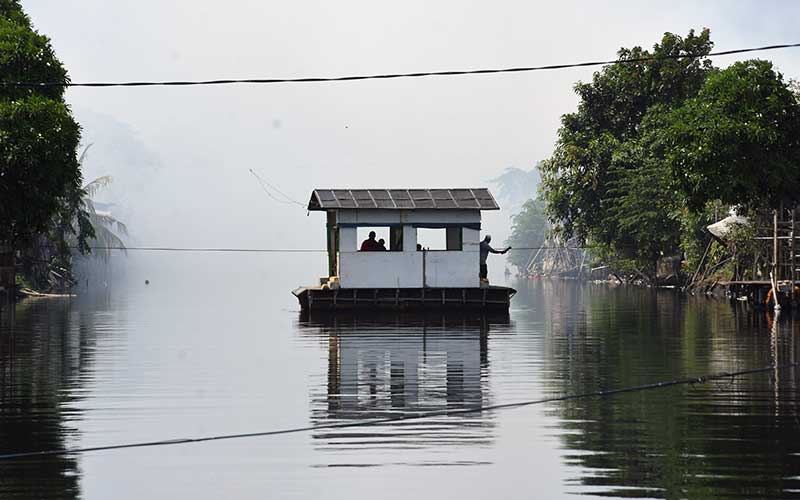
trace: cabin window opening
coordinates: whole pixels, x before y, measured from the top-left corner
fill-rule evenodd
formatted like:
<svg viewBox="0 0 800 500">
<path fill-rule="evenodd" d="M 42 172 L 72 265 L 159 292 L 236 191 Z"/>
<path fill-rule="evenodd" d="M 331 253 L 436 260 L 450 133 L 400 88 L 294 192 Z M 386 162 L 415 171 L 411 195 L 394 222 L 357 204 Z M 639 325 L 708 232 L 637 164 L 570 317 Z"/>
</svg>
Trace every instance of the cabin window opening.
<svg viewBox="0 0 800 500">
<path fill-rule="evenodd" d="M 417 228 L 417 242 L 424 250 L 439 251 L 447 250 L 446 241 L 446 228 Z"/>
<path fill-rule="evenodd" d="M 365 243 L 369 238 L 369 233 L 375 231 L 375 240 L 376 244 L 382 239 L 385 250 L 394 250 L 393 241 L 394 227 L 382 226 L 374 226 L 372 227 L 357 227 L 357 249 L 363 252 L 362 248 L 368 248 L 372 245 Z M 402 250 L 402 233 L 401 236 L 401 240 L 399 250 Z M 369 251 L 381 250 L 377 247 Z"/>
<path fill-rule="evenodd" d="M 438 251 L 461 251 L 463 246 L 462 229 L 459 225 L 445 228 L 417 228 L 417 240 L 421 247 L 427 250 Z"/>
</svg>

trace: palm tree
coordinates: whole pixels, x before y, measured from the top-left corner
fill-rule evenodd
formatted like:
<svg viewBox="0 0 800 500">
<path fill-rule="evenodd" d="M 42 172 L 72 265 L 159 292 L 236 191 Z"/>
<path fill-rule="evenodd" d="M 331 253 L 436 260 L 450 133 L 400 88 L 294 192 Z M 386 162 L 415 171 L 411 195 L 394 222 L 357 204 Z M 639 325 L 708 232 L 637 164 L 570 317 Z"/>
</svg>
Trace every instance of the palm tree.
<svg viewBox="0 0 800 500">
<path fill-rule="evenodd" d="M 110 184 L 114 179 L 110 176 L 101 176 L 86 184 L 83 188 L 85 195 L 82 201 L 89 220 L 94 230 L 94 238 L 90 240 L 94 255 L 100 256 L 107 260 L 113 249 L 119 249 L 125 252 L 125 244 L 122 237 L 129 235 L 126 225 L 118 219 L 108 210 L 101 210 L 97 208 L 97 204 L 92 198 L 97 192 Z"/>
<path fill-rule="evenodd" d="M 111 176 L 107 175 L 96 178 L 83 187 L 81 214 L 76 217 L 75 225 L 79 226 L 80 222 L 77 218 L 81 216 L 86 217 L 94 230 L 94 237 L 89 240 L 94 254 L 101 257 L 106 261 L 111 254 L 112 250 L 119 249 L 125 252 L 125 244 L 121 236 L 128 236 L 128 231 L 125 224 L 112 215 L 111 211 L 98 209 L 99 204 L 92 199 L 98 192 L 110 185 L 114 181 Z M 79 163 L 82 165 L 91 144 L 88 144 L 79 158 Z"/>
</svg>

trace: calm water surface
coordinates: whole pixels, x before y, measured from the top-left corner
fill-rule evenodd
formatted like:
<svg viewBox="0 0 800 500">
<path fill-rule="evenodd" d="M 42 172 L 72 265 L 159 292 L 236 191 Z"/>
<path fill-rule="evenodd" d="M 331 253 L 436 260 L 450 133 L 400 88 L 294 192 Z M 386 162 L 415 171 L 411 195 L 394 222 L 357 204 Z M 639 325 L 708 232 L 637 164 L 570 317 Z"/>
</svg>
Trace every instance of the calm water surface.
<svg viewBox="0 0 800 500">
<path fill-rule="evenodd" d="M 674 292 L 545 281 L 512 282 L 520 290 L 508 316 L 415 316 L 301 317 L 288 290 L 304 282 L 291 269 L 279 272 L 248 260 L 214 257 L 224 272 L 202 273 L 185 262 L 176 263 L 168 280 L 154 278 L 148 287 L 138 275 L 126 285 L 95 289 L 74 299 L 34 299 L 0 310 L 0 452 L 41 450 L 288 428 L 525 400 L 796 361 L 800 323 L 784 314 L 778 319 L 725 302 L 688 297 Z M 800 498 L 800 423 L 797 418 L 798 380 L 796 371 L 785 369 L 692 387 L 688 386 L 482 413 L 269 437 L 0 462 L 0 498 L 521 498 L 560 498 L 578 494 L 651 498 Z"/>
</svg>

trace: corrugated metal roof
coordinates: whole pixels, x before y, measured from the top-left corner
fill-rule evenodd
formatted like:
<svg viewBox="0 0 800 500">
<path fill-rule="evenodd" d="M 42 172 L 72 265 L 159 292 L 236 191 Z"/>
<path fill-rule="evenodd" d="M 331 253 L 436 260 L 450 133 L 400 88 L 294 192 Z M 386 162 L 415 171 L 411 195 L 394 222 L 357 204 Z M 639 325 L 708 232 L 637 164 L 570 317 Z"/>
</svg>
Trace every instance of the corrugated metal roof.
<svg viewBox="0 0 800 500">
<path fill-rule="evenodd" d="M 499 206 L 487 188 L 453 188 L 451 189 L 315 189 L 312 193 L 307 209 L 314 211 L 336 209 L 452 209 L 465 209 L 498 210 Z"/>
</svg>

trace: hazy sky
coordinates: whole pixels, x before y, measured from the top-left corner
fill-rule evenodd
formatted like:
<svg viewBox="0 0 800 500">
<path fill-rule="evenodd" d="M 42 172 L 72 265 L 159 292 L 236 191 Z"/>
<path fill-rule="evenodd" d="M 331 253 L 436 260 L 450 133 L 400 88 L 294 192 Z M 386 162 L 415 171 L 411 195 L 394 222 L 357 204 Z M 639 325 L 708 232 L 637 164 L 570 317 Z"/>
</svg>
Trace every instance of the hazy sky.
<svg viewBox="0 0 800 500">
<path fill-rule="evenodd" d="M 84 139 L 100 149 L 110 123 L 146 151 L 161 167 L 136 169 L 137 163 L 105 154 L 102 161 L 123 164 L 130 176 L 118 175 L 118 182 L 140 185 L 125 200 L 136 207 L 132 229 L 145 244 L 246 245 L 297 247 L 321 246 L 324 241 L 323 218 L 294 206 L 277 204 L 265 195 L 247 169 L 252 168 L 281 189 L 304 202 L 313 187 L 481 186 L 508 166 L 527 168 L 550 154 L 561 114 L 575 109 L 574 82 L 591 79 L 591 68 L 536 73 L 347 83 L 189 88 L 77 89 L 67 92 L 79 120 L 87 118 Z M 316 76 L 548 64 L 613 58 L 619 46 L 652 45 L 666 31 L 684 34 L 691 28 L 710 27 L 717 50 L 798 41 L 799 2 L 572 2 L 473 2 L 457 1 L 349 2 L 185 1 L 23 0 L 36 28 L 48 35 L 74 81 Z M 787 77 L 800 77 L 800 48 L 761 54 L 774 61 Z M 487 219 L 486 229 L 504 233 L 501 222 L 509 213 Z M 87 177 L 115 168 L 89 161 Z M 726 66 L 735 58 L 715 58 L 716 65 Z"/>
</svg>

